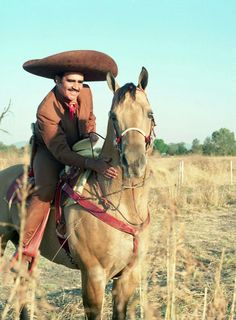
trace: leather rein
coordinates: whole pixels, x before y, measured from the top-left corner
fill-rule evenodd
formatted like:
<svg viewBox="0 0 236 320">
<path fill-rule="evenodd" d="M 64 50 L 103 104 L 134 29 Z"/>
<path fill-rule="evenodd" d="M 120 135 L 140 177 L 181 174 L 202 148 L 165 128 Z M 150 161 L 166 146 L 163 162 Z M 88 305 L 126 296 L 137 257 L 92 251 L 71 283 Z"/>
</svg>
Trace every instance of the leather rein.
<svg viewBox="0 0 236 320">
<path fill-rule="evenodd" d="M 65 182 L 61 187 L 63 191 L 67 193 L 67 195 L 77 203 L 84 209 L 94 216 L 108 225 L 118 230 L 133 236 L 133 252 L 136 257 L 138 250 L 138 245 L 139 233 L 147 227 L 150 222 L 150 214 L 148 210 L 148 215 L 146 219 L 143 223 L 138 226 L 132 226 L 116 218 L 110 214 L 104 209 L 102 209 L 91 201 L 87 199 L 72 189 L 69 184 Z"/>
</svg>

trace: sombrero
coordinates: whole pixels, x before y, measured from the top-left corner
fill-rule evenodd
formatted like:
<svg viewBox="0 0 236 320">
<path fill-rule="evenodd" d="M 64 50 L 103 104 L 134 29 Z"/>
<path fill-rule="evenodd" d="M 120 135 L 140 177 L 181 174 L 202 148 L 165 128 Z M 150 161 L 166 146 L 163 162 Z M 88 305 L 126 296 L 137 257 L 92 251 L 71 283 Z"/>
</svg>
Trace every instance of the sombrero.
<svg viewBox="0 0 236 320">
<path fill-rule="evenodd" d="M 84 81 L 101 81 L 106 80 L 106 74 L 110 71 L 115 77 L 118 72 L 118 68 L 116 63 L 111 57 L 104 53 L 92 50 L 75 50 L 73 51 L 68 51 L 52 55 L 41 59 L 29 60 L 23 64 L 23 68 L 27 71 L 35 75 L 43 77 L 50 78 L 54 79 L 56 75 L 65 72 L 81 72 L 84 76 Z"/>
</svg>

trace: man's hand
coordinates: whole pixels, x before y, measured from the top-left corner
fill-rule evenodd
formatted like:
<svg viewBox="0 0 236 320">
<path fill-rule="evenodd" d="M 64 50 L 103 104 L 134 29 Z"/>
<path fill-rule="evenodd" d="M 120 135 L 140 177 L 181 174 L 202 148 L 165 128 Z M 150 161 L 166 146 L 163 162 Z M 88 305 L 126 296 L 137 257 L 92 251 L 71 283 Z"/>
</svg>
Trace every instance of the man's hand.
<svg viewBox="0 0 236 320">
<path fill-rule="evenodd" d="M 96 133 L 92 132 L 84 135 L 83 134 L 83 139 L 89 138 L 91 142 L 96 143 L 99 139 L 99 137 Z"/>
<path fill-rule="evenodd" d="M 99 140 L 99 136 L 95 133 L 90 133 L 89 136 L 90 140 L 94 143 L 98 141 Z"/>
<path fill-rule="evenodd" d="M 117 170 L 113 167 L 109 165 L 109 162 L 112 160 L 109 158 L 93 159 L 87 158 L 85 162 L 85 167 L 86 169 L 90 169 L 102 175 L 106 178 L 110 179 L 115 178 L 117 178 L 118 174 Z"/>
</svg>

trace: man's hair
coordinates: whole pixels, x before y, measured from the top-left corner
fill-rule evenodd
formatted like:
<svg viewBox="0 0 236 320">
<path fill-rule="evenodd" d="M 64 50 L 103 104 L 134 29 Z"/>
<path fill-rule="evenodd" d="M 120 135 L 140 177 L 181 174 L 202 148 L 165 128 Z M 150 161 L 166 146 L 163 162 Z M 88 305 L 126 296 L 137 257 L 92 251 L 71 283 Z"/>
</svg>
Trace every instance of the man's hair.
<svg viewBox="0 0 236 320">
<path fill-rule="evenodd" d="M 62 78 L 65 74 L 65 72 L 61 72 L 61 73 L 56 74 L 54 78 L 54 82 L 56 83 L 56 77 L 59 77 L 61 80 Z"/>
<path fill-rule="evenodd" d="M 61 72 L 61 73 L 56 74 L 54 79 L 54 81 L 57 75 L 58 77 L 61 78 L 64 76 L 65 72 Z"/>
</svg>

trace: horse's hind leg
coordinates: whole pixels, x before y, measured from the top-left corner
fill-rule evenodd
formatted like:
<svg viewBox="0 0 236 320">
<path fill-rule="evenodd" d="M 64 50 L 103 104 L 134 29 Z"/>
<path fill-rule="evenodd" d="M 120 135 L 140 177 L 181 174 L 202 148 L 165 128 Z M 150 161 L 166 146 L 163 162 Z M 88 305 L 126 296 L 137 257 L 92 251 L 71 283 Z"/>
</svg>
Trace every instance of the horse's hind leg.
<svg viewBox="0 0 236 320">
<path fill-rule="evenodd" d="M 86 315 L 88 320 L 100 320 L 102 317 L 102 312 L 104 295 L 106 280 L 105 274 L 103 270 L 104 269 L 98 268 L 94 268 L 84 271 L 82 271 L 82 287 L 83 303 L 85 310 Z"/>
<path fill-rule="evenodd" d="M 129 300 L 133 294 L 138 284 L 139 278 L 138 269 L 136 268 L 134 269 L 125 271 L 118 279 L 114 279 L 113 282 L 113 287 L 112 291 L 113 299 L 113 315 L 112 319 L 115 320 L 124 320 L 126 317 L 127 307 Z"/>
</svg>

